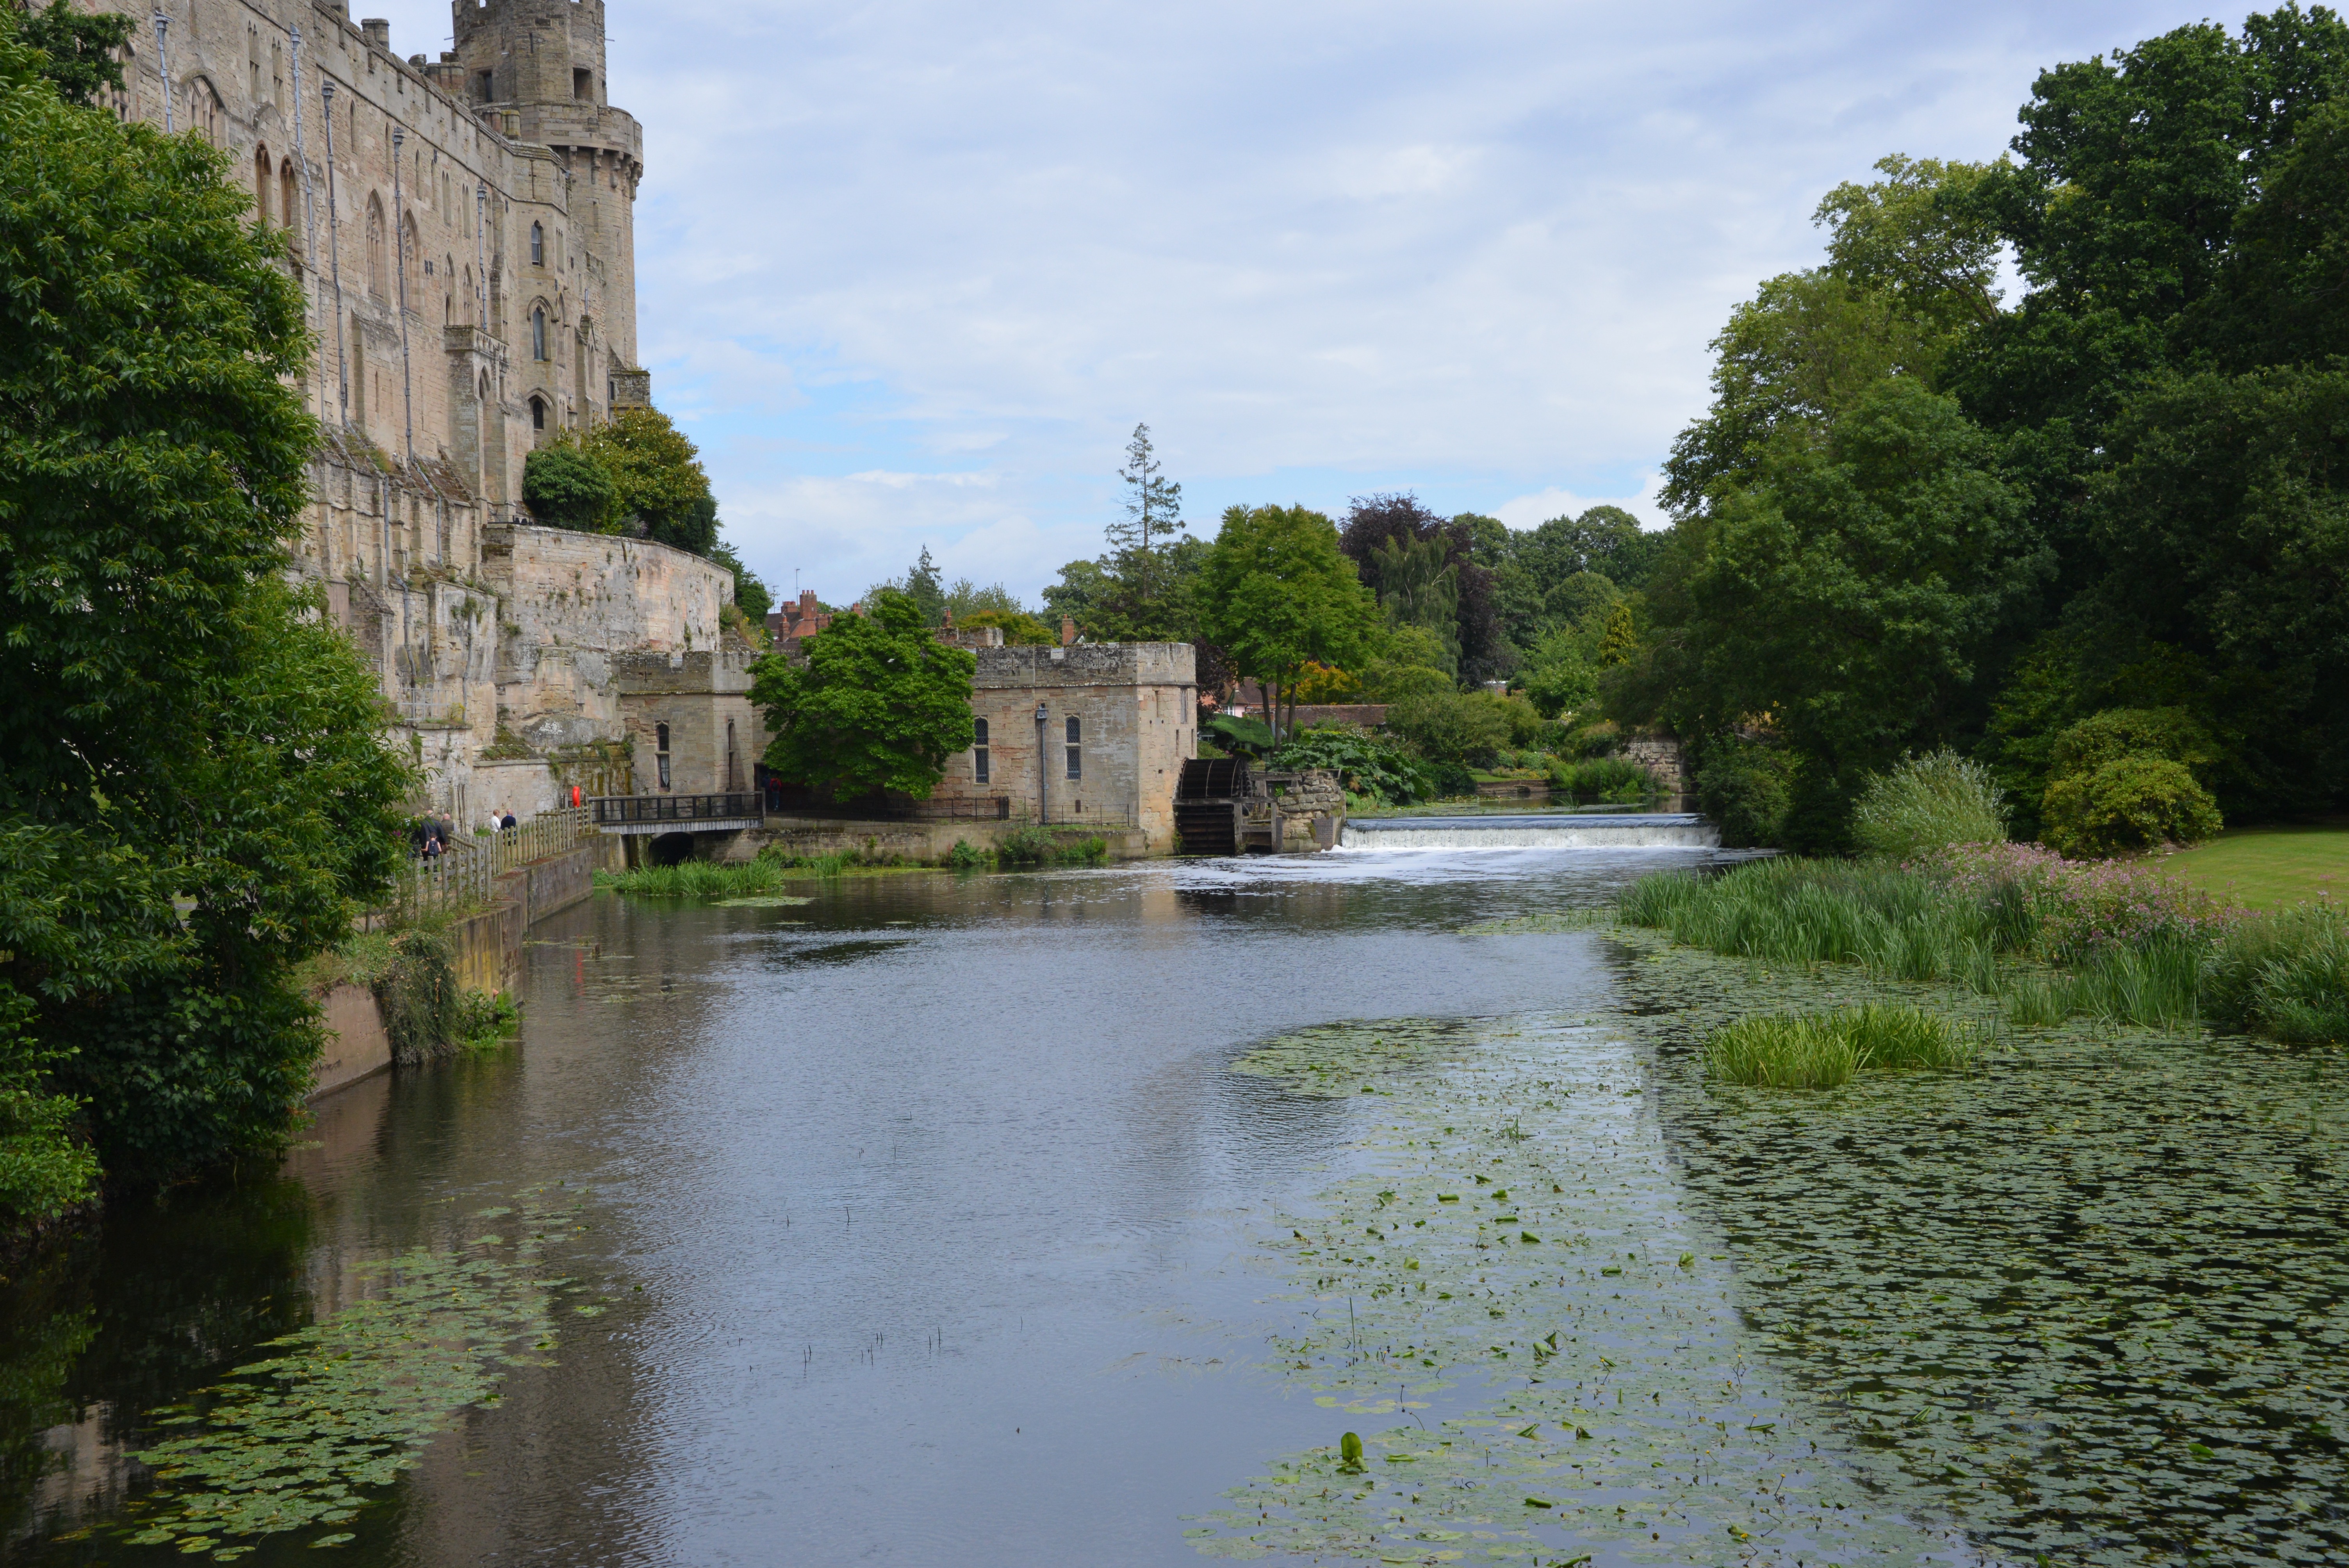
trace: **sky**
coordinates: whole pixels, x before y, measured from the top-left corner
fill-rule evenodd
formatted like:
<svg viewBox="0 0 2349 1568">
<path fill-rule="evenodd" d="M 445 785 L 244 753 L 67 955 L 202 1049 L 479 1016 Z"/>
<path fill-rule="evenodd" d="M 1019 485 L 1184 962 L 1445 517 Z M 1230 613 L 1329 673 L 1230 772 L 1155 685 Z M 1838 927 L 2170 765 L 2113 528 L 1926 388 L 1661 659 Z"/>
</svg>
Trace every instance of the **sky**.
<svg viewBox="0 0 2349 1568">
<path fill-rule="evenodd" d="M 1488 512 L 1520 529 L 1607 500 L 1662 523 L 1651 499 L 1671 438 L 1706 406 L 1709 339 L 1760 280 L 1819 260 L 1818 200 L 1889 153 L 1983 160 L 2004 150 L 2036 74 L 2218 14 L 2178 5 L 1986 0 L 1969 5 L 1486 3 L 1133 4 L 607 0 L 609 98 L 643 123 L 646 169 L 636 211 L 639 347 L 657 403 L 701 446 L 729 539 L 781 598 L 799 583 L 843 603 L 929 551 L 946 578 L 1004 584 L 1031 605 L 1066 561 L 1097 555 L 1123 496 L 1117 472 L 1134 425 L 1145 421 L 1194 531 L 1209 537 L 1229 504 L 1301 503 L 1340 516 L 1352 496 L 1410 490 L 1440 513 Z M 378 0 L 400 55 L 449 47 L 447 5 Z"/>
</svg>

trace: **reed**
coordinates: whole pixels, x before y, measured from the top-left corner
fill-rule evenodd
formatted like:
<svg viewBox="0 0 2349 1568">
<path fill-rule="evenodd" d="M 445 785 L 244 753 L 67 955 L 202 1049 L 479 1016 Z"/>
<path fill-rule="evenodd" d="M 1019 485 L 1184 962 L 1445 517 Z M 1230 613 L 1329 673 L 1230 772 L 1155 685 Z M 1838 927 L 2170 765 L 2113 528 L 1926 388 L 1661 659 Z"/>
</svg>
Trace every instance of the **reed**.
<svg viewBox="0 0 2349 1568">
<path fill-rule="evenodd" d="M 778 861 L 761 859 L 737 862 L 689 861 L 668 866 L 649 866 L 615 872 L 598 872 L 597 884 L 633 897 L 711 900 L 754 895 L 780 890 L 792 874 L 791 868 Z"/>
<path fill-rule="evenodd" d="M 1947 1070 L 1970 1067 L 1982 1048 L 1979 1034 L 1945 1017 L 1910 1006 L 1869 1005 L 1820 1015 L 1756 1016 L 1739 1020 L 1716 1032 L 1705 1044 L 1704 1061 L 1708 1078 L 1745 1086 L 1788 1088 L 1828 1088 L 1843 1086 L 1862 1071 Z"/>
<path fill-rule="evenodd" d="M 2201 963 L 2199 983 L 2206 1014 L 2222 1027 L 2263 1033 L 2290 1043 L 2349 1043 L 2349 915 L 2330 904 L 2309 904 L 2240 922 L 2213 944 Z"/>
<path fill-rule="evenodd" d="M 1936 880 L 1881 863 L 1853 864 L 1788 858 L 1753 862 L 1710 880 L 1685 873 L 1665 873 L 1642 879 L 1621 895 L 1617 911 L 1625 923 L 1662 930 L 1676 942 L 1733 955 L 1787 964 L 1856 963 L 1892 978 L 1955 981 L 1984 990 L 1995 985 L 1998 955 L 2014 944 L 2017 932 L 2013 914 L 1994 899 L 1956 892 Z"/>
</svg>

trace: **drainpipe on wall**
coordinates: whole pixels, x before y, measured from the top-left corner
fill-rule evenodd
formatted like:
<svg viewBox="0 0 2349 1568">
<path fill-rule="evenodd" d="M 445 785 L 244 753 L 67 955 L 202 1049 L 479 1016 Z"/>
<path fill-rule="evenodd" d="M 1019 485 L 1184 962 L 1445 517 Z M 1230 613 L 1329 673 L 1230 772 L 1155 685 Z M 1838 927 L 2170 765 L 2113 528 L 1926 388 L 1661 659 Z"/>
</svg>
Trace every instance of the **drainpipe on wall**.
<svg viewBox="0 0 2349 1568">
<path fill-rule="evenodd" d="M 1048 708 L 1045 703 L 1040 700 L 1035 714 L 1039 748 L 1039 827 L 1049 821 L 1049 773 L 1047 742 Z"/>
<path fill-rule="evenodd" d="M 159 58 L 159 75 L 161 79 L 164 125 L 167 135 L 174 134 L 173 104 L 173 87 L 169 67 L 167 37 L 170 24 L 167 16 L 159 9 L 151 18 L 158 42 Z"/>
</svg>

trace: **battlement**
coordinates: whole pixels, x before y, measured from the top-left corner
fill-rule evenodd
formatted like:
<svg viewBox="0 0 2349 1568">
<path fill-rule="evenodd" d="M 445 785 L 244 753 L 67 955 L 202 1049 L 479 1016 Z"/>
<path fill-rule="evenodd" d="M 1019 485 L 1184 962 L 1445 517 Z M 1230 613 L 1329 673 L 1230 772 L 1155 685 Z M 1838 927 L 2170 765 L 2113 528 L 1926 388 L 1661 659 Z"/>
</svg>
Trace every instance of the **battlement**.
<svg viewBox="0 0 2349 1568">
<path fill-rule="evenodd" d="M 454 57 L 463 72 L 462 96 L 474 103 L 543 105 L 570 103 L 600 108 L 608 103 L 605 73 L 605 14 L 601 0 L 452 0 Z"/>
</svg>

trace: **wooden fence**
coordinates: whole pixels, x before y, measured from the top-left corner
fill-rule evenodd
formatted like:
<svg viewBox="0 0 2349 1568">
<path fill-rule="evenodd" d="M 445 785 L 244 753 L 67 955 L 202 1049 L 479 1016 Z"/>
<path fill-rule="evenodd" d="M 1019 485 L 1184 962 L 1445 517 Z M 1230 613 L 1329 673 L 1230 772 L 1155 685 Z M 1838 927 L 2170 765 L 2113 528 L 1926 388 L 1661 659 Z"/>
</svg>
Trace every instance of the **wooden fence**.
<svg viewBox="0 0 2349 1568">
<path fill-rule="evenodd" d="M 529 862 L 568 852 L 596 831 L 587 808 L 565 809 L 542 812 L 509 830 L 454 840 L 439 857 L 410 859 L 395 884 L 392 912 L 406 917 L 434 913 L 454 913 L 482 907 L 492 901 L 497 878 Z"/>
</svg>

